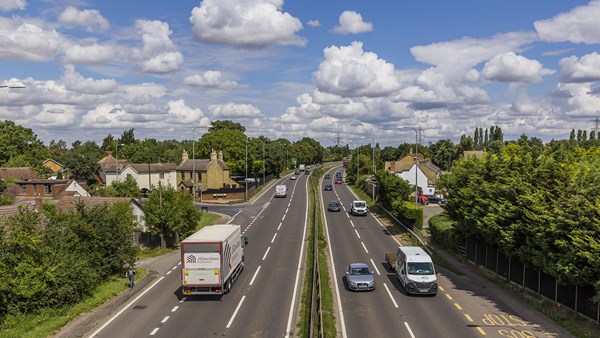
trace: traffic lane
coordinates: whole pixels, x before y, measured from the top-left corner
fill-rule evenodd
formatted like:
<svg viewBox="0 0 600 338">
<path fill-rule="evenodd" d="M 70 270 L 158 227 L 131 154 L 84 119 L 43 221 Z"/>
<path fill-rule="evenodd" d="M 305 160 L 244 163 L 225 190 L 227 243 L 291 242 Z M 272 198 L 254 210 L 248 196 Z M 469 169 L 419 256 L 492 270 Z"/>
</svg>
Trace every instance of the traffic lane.
<svg viewBox="0 0 600 338">
<path fill-rule="evenodd" d="M 410 336 L 410 328 L 411 324 L 404 321 L 398 321 L 398 305 L 389 294 L 389 284 L 381 275 L 381 268 L 376 266 L 360 238 L 352 227 L 346 213 L 325 212 L 326 218 L 326 227 L 331 255 L 330 261 L 334 269 L 333 277 L 339 291 L 341 309 L 339 307 L 337 315 L 344 334 L 348 337 L 375 337 Z M 358 262 L 365 263 L 374 271 L 376 283 L 376 289 L 372 291 L 358 292 L 350 291 L 345 277 L 345 271 L 349 264 Z"/>
<path fill-rule="evenodd" d="M 472 279 L 464 275 L 459 276 L 442 268 L 441 278 L 445 286 L 440 289 L 440 294 L 445 296 L 446 301 L 454 305 L 454 310 L 463 313 L 469 323 L 478 327 L 489 337 L 572 337 L 572 335 L 539 312 L 522 303 L 504 290 L 483 279 Z"/>
</svg>

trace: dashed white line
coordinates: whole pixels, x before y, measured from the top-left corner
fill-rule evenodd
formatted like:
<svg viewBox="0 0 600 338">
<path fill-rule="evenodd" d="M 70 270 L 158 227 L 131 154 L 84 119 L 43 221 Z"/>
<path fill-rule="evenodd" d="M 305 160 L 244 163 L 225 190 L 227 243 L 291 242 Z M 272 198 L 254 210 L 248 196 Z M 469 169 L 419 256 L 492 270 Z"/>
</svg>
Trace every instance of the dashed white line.
<svg viewBox="0 0 600 338">
<path fill-rule="evenodd" d="M 264 261 L 266 257 L 269 252 L 271 247 L 268 247 L 262 259 Z"/>
<path fill-rule="evenodd" d="M 396 308 L 398 308 L 398 304 L 397 303 L 393 297 L 386 283 L 383 283 L 384 286 L 395 307 Z"/>
<path fill-rule="evenodd" d="M 373 260 L 374 259 L 370 259 L 370 260 L 378 275 L 381 275 L 376 265 Z"/>
<path fill-rule="evenodd" d="M 289 207 L 285 209 L 287 210 L 285 212 L 287 215 L 288 210 L 289 212 Z"/>
<path fill-rule="evenodd" d="M 284 214 L 282 218 L 282 222 L 283 221 L 285 220 L 286 214 Z"/>
<path fill-rule="evenodd" d="M 361 238 L 357 230 L 358 229 L 354 229 L 355 232 L 359 239 Z"/>
<path fill-rule="evenodd" d="M 274 242 L 277 235 L 277 233 L 275 233 L 271 241 L 272 244 Z"/>
<path fill-rule="evenodd" d="M 187 297 L 184 297 L 178 302 L 182 303 L 186 301 Z"/>
<path fill-rule="evenodd" d="M 160 329 L 158 328 L 154 328 L 154 330 L 149 334 L 152 336 L 156 334 L 156 332 Z"/>
<path fill-rule="evenodd" d="M 236 308 L 233 314 L 226 327 L 226 328 L 230 328 L 240 308 L 246 297 L 246 295 L 245 295 L 241 298 L 240 302 Z"/>
<path fill-rule="evenodd" d="M 259 266 L 252 278 L 249 284 L 249 285 L 253 285 L 254 282 L 261 268 L 261 266 Z"/>
<path fill-rule="evenodd" d="M 351 223 L 352 227 L 356 227 L 355 226 L 352 220 L 350 220 L 350 225 Z M 349 216 L 348 217 L 349 219 Z"/>
<path fill-rule="evenodd" d="M 405 325 L 409 333 L 412 338 L 415 338 L 415 336 L 412 331 L 408 323 L 406 322 L 404 322 Z"/>
<path fill-rule="evenodd" d="M 168 275 L 173 271 L 171 270 L 167 272 L 166 275 Z"/>
<path fill-rule="evenodd" d="M 176 306 L 170 311 L 173 312 L 177 311 L 177 310 L 179 307 L 180 306 Z"/>
<path fill-rule="evenodd" d="M 166 322 L 167 322 L 170 317 L 171 316 L 167 316 L 160 322 L 164 324 Z"/>
<path fill-rule="evenodd" d="M 364 249 L 367 254 L 369 253 L 364 243 L 364 242 L 361 241 L 361 243 Z"/>
<path fill-rule="evenodd" d="M 280 230 L 281 226 L 282 226 L 283 222 L 280 222 L 277 228 L 277 230 Z"/>
</svg>

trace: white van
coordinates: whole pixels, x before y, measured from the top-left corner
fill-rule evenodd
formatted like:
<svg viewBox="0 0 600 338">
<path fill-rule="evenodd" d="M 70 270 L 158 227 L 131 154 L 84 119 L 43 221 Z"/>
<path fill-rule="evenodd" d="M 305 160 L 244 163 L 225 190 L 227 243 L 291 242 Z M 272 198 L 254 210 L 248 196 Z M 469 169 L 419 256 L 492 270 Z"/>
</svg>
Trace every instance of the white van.
<svg viewBox="0 0 600 338">
<path fill-rule="evenodd" d="M 397 250 L 395 269 L 398 279 L 403 286 L 407 294 L 429 294 L 436 295 L 438 286 L 435 268 L 431 258 L 421 247 L 416 247 L 400 246 Z"/>
<path fill-rule="evenodd" d="M 366 216 L 367 214 L 367 204 L 365 201 L 357 200 L 356 200 L 352 202 L 352 203 L 350 211 L 350 214 L 356 216 Z"/>
<path fill-rule="evenodd" d="M 287 186 L 285 185 L 277 185 L 275 189 L 275 197 L 280 197 L 285 198 L 287 195 Z"/>
</svg>

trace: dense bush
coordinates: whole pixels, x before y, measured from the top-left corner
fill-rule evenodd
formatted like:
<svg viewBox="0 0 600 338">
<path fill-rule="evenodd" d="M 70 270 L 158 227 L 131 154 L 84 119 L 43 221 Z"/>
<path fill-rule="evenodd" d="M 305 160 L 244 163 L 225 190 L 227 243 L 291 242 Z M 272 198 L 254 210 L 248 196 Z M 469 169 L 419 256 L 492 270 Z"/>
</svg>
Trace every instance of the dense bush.
<svg viewBox="0 0 600 338">
<path fill-rule="evenodd" d="M 454 251 L 459 244 L 461 244 L 461 240 L 458 235 L 454 228 L 454 223 L 448 216 L 444 215 L 437 215 L 429 218 L 429 229 L 431 236 L 432 241 L 445 249 L 450 251 Z"/>
</svg>

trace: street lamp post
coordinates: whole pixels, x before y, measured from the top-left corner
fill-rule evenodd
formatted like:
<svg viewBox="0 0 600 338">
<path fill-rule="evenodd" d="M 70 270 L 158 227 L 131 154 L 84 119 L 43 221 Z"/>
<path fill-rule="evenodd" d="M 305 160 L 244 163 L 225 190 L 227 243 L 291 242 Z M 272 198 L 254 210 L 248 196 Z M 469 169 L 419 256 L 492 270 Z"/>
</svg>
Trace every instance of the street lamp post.
<svg viewBox="0 0 600 338">
<path fill-rule="evenodd" d="M 248 136 L 246 136 L 245 156 L 245 200 L 247 203 L 248 197 L 248 154 Z"/>
<path fill-rule="evenodd" d="M 124 146 L 124 144 L 117 144 L 115 148 L 115 181 L 119 182 L 118 177 L 119 177 L 118 170 L 118 147 L 120 146 Z"/>
<path fill-rule="evenodd" d="M 413 127 L 399 126 L 396 128 L 401 129 L 413 129 L 415 132 L 415 209 L 419 208 L 418 207 L 418 169 L 418 129 L 417 129 Z"/>
<path fill-rule="evenodd" d="M 195 162 L 195 130 L 201 128 L 210 128 L 210 124 L 209 126 L 200 126 L 193 128 L 193 133 L 192 162 L 192 176 L 193 192 L 194 204 L 196 201 L 196 190 L 197 192 L 196 185 Z M 200 198 L 200 202 L 202 202 L 202 190 L 201 191 Z M 202 189 L 202 184 L 201 179 L 200 182 L 200 189 Z"/>
<path fill-rule="evenodd" d="M 265 162 L 265 144 L 263 139 L 262 149 L 263 147 L 263 185 L 266 184 L 265 179 L 266 181 Z"/>
<path fill-rule="evenodd" d="M 372 142 L 372 157 L 373 173 L 375 176 L 376 171 L 375 158 L 375 142 L 374 138 L 371 138 Z"/>
</svg>

